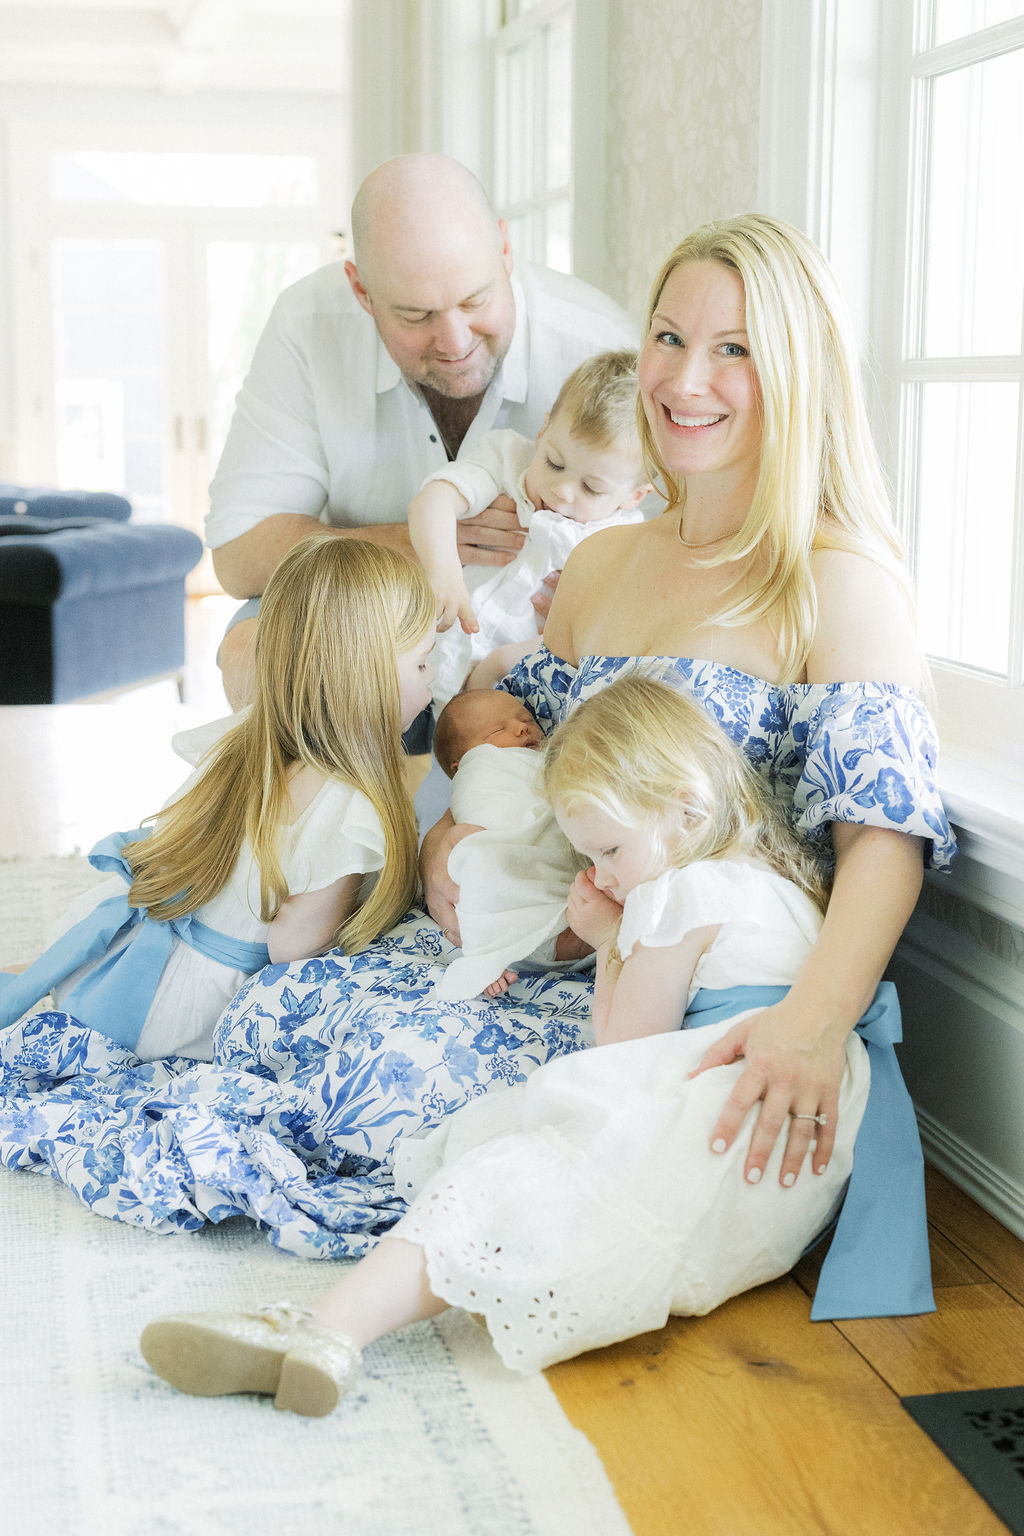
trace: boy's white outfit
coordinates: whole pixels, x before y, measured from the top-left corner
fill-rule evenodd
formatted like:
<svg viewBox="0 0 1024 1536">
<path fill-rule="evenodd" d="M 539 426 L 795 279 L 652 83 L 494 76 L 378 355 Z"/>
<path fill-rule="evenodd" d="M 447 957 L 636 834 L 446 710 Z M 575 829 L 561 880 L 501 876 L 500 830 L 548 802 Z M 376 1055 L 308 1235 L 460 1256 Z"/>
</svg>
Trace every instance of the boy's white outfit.
<svg viewBox="0 0 1024 1536">
<path fill-rule="evenodd" d="M 457 622 L 437 638 L 433 654 L 435 714 L 460 689 L 470 668 L 497 647 L 519 640 L 538 639 L 537 615 L 529 601 L 549 573 L 561 570 L 573 549 L 589 535 L 611 527 L 643 522 L 644 516 L 638 508 L 616 512 L 604 519 L 583 524 L 559 513 L 535 509 L 525 491 L 524 480 L 537 444 L 513 430 L 490 431 L 470 454 L 430 474 L 423 484 L 442 481 L 454 486 L 469 503 L 459 520 L 477 515 L 501 493 L 513 497 L 521 527 L 528 533 L 523 547 L 514 560 L 504 567 L 466 566 L 463 573 L 479 623 L 478 633 L 466 636 Z"/>
<path fill-rule="evenodd" d="M 464 999 L 477 995 L 509 966 L 525 961 L 550 970 L 554 963 L 554 941 L 566 925 L 566 901 L 570 885 L 585 863 L 567 841 L 540 789 L 544 753 L 526 748 L 501 748 L 483 743 L 464 754 L 452 783 L 451 807 L 456 823 L 477 825 L 485 829 L 461 839 L 448 858 L 448 872 L 461 889 L 457 909 L 463 954 L 448 965 L 437 992 L 447 999 Z"/>
</svg>

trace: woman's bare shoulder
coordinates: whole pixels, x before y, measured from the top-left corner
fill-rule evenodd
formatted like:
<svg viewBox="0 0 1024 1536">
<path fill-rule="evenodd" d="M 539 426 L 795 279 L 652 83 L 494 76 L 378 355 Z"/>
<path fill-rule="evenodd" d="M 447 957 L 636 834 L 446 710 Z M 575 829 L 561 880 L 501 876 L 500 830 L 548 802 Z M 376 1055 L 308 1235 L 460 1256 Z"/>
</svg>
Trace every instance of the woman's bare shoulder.
<svg viewBox="0 0 1024 1536">
<path fill-rule="evenodd" d="M 576 647 L 577 631 L 595 609 L 602 609 L 610 588 L 619 586 L 623 570 L 633 557 L 637 539 L 647 525 L 641 524 L 604 530 L 583 540 L 571 554 L 559 579 L 544 630 L 545 644 L 557 655 L 574 664 L 579 660 Z"/>
<path fill-rule="evenodd" d="M 598 565 L 619 559 L 624 551 L 637 547 L 648 535 L 649 523 L 611 527 L 593 534 L 582 541 L 573 552 L 566 566 L 582 559 Z"/>
<path fill-rule="evenodd" d="M 811 556 L 811 570 L 817 596 L 818 612 L 817 628 L 807 663 L 807 681 L 885 681 L 919 687 L 922 675 L 922 659 L 916 631 L 916 619 L 908 593 L 894 572 L 868 555 L 842 549 L 821 549 Z"/>
</svg>

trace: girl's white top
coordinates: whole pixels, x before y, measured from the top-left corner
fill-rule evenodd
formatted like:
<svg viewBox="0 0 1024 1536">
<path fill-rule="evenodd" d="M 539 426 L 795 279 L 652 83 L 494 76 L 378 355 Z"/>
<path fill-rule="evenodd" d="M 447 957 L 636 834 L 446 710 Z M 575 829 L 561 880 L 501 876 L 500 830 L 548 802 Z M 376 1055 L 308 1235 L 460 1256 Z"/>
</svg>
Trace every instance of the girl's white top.
<svg viewBox="0 0 1024 1536">
<path fill-rule="evenodd" d="M 721 928 L 710 949 L 699 959 L 689 991 L 688 1003 L 701 987 L 720 988 L 734 985 L 741 976 L 753 985 L 790 985 L 814 944 L 823 922 L 818 908 L 793 882 L 774 873 L 763 863 L 752 859 L 736 858 L 704 861 L 666 872 L 628 893 L 618 938 L 618 950 L 624 961 L 638 943 L 651 947 L 675 946 L 690 930 L 721 923 Z"/>
<path fill-rule="evenodd" d="M 292 895 L 321 889 L 350 873 L 370 876 L 384 866 L 385 847 L 383 829 L 371 803 L 357 788 L 331 780 L 326 782 L 292 825 L 283 828 L 279 849 L 281 866 Z M 215 1027 L 222 1012 L 246 979 L 245 974 L 208 959 L 175 937 L 134 1053 L 146 1061 L 176 1053 L 211 1060 Z M 245 841 L 229 882 L 211 901 L 197 911 L 201 921 L 233 937 L 249 941 L 266 941 L 268 926 L 259 918 L 259 870 Z M 173 742 L 178 754 L 195 763 L 239 719 L 236 715 L 179 735 Z M 114 876 L 78 898 L 64 917 L 62 932 L 103 900 L 125 888 L 121 876 Z M 85 972 L 85 967 L 68 978 L 57 991 L 57 1003 Z M 174 803 L 197 779 L 198 769 L 166 804 Z"/>
</svg>

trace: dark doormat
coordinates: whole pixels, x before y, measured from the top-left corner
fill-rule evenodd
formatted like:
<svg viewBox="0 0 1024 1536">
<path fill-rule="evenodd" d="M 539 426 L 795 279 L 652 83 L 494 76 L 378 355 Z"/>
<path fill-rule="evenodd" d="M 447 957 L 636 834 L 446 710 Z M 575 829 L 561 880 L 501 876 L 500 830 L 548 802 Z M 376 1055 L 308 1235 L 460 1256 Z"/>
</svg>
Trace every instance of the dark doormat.
<svg viewBox="0 0 1024 1536">
<path fill-rule="evenodd" d="M 1024 1536 L 1024 1386 L 901 1397 L 903 1406 L 1016 1536 Z"/>
</svg>

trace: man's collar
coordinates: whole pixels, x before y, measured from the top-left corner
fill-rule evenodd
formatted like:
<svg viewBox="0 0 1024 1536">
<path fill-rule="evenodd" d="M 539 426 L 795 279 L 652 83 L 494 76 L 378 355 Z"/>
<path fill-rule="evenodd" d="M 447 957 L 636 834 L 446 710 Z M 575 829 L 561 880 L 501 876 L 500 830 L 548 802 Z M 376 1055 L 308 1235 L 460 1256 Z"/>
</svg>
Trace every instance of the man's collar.
<svg viewBox="0 0 1024 1536">
<path fill-rule="evenodd" d="M 401 372 L 394 360 L 388 352 L 378 333 L 377 338 L 377 358 L 376 393 L 380 394 L 388 392 L 401 382 L 402 376 Z"/>
<path fill-rule="evenodd" d="M 529 323 L 524 290 L 518 274 L 513 270 L 510 281 L 515 309 L 515 323 L 512 340 L 500 370 L 499 379 L 502 398 L 520 404 L 526 400 L 528 385 L 529 337 Z M 401 382 L 403 375 L 377 334 L 377 349 L 376 394 L 381 394 L 389 391 Z"/>
<path fill-rule="evenodd" d="M 517 272 L 513 270 L 510 280 L 515 308 L 516 320 L 512 340 L 501 369 L 501 392 L 504 399 L 518 403 L 526 401 L 528 386 L 529 337 L 529 321 L 524 290 Z"/>
</svg>

